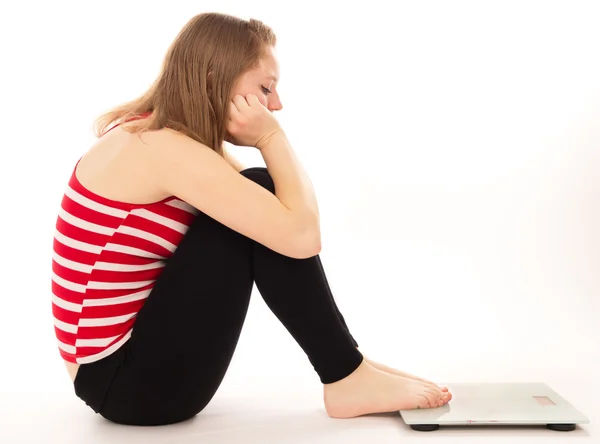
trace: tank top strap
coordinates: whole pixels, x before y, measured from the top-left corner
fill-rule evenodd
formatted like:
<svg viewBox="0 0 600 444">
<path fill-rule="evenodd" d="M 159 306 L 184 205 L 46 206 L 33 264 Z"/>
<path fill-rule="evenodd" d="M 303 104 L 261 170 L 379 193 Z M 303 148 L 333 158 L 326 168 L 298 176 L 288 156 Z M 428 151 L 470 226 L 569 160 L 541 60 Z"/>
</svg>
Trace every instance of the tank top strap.
<svg viewBox="0 0 600 444">
<path fill-rule="evenodd" d="M 102 134 L 102 136 L 106 134 L 112 130 L 113 129 L 117 127 L 122 123 L 126 123 L 132 121 L 139 120 L 147 117 L 151 115 L 153 113 L 151 112 L 147 112 L 134 116 L 133 116 L 121 122 L 114 125 Z"/>
</svg>

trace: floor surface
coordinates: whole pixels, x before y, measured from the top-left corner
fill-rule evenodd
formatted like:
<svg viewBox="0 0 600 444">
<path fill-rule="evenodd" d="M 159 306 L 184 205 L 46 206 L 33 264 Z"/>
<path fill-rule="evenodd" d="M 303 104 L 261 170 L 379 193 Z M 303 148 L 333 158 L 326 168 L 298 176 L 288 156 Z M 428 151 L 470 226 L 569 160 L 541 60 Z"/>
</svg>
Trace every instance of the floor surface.
<svg viewBox="0 0 600 444">
<path fill-rule="evenodd" d="M 347 420 L 334 420 L 326 416 L 316 393 L 303 393 L 291 390 L 286 393 L 260 395 L 218 396 L 205 411 L 194 419 L 177 425 L 149 428 L 120 426 L 110 423 L 95 415 L 73 397 L 59 396 L 4 399 L 2 415 L 1 442 L 6 444 L 29 443 L 94 444 L 120 442 L 132 444 L 176 443 L 180 444 L 217 443 L 283 443 L 287 444 L 304 443 L 378 443 L 436 442 L 453 443 L 517 443 L 584 442 L 597 443 L 600 435 L 597 423 L 583 426 L 572 432 L 554 432 L 544 428 L 530 427 L 468 427 L 442 428 L 434 432 L 417 432 L 412 430 L 394 413 Z M 571 392 L 576 399 L 583 391 L 573 385 Z M 580 402 L 590 416 L 594 417 L 588 403 Z"/>
<path fill-rule="evenodd" d="M 322 255 L 331 288 L 361 350 L 371 358 L 440 383 L 479 382 L 545 382 L 592 421 L 572 432 L 554 432 L 541 427 L 464 427 L 443 429 L 428 433 L 412 431 L 395 413 L 337 421 L 326 416 L 322 402 L 322 387 L 307 358 L 255 291 L 242 335 L 228 373 L 210 405 L 194 419 L 177 425 L 153 428 L 130 427 L 111 424 L 95 414 L 74 395 L 72 385 L 56 351 L 46 304 L 30 310 L 30 323 L 40 327 L 36 330 L 8 329 L 4 338 L 14 337 L 3 346 L 3 362 L 0 368 L 0 444 L 40 443 L 81 444 L 125 443 L 130 444 L 191 443 L 372 444 L 425 442 L 462 443 L 600 443 L 600 343 L 597 289 L 567 285 L 566 276 L 545 272 L 538 283 L 530 270 L 528 282 L 519 281 L 521 269 L 508 261 L 501 267 L 472 262 L 469 268 L 461 257 L 443 261 L 430 253 L 404 260 L 399 255 L 389 262 L 380 258 L 402 248 L 385 243 L 361 245 L 357 242 L 341 244 Z M 25 331 L 28 336 L 14 334 Z"/>
</svg>

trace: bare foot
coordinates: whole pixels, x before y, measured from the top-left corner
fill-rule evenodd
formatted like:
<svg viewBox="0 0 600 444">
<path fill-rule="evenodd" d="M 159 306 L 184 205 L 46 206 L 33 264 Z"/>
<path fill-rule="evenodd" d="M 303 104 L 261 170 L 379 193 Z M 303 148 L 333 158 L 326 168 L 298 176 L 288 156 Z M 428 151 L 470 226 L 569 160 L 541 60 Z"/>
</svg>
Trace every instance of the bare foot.
<svg viewBox="0 0 600 444">
<path fill-rule="evenodd" d="M 448 402 L 450 394 L 442 392 L 438 387 L 421 381 L 396 375 L 379 370 L 364 360 L 352 374 L 341 380 L 324 386 L 324 396 L 325 408 L 328 415 L 334 418 L 350 418 L 373 413 L 381 413 L 420 408 L 431 408 L 440 407 Z"/>
<path fill-rule="evenodd" d="M 383 364 L 381 364 L 364 357 L 364 361 L 365 360 L 372 366 L 382 371 L 399 376 L 419 381 L 433 385 L 440 388 L 444 392 L 448 392 L 448 387 L 440 386 L 430 381 L 416 376 L 406 372 L 389 367 Z"/>
</svg>

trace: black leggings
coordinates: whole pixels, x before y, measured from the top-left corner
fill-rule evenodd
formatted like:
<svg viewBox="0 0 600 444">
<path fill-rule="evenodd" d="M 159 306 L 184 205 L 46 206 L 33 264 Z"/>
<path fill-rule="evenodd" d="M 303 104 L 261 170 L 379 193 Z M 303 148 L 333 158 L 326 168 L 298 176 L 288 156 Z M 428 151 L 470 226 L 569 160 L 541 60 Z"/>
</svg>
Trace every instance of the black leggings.
<svg viewBox="0 0 600 444">
<path fill-rule="evenodd" d="M 352 373 L 360 364 L 363 358 L 334 301 L 319 256 L 296 259 L 282 255 L 242 235 L 200 212 L 167 264 L 135 322 L 131 338 L 120 349 L 102 360 L 80 366 L 74 385 L 76 394 L 97 413 L 116 423 L 135 425 L 161 425 L 183 421 L 196 415 L 207 406 L 221 383 L 231 360 L 245 319 L 254 282 L 268 306 L 288 330 L 306 354 L 323 384 L 333 383 Z M 240 173 L 274 193 L 274 184 L 265 167 L 253 167 Z"/>
</svg>

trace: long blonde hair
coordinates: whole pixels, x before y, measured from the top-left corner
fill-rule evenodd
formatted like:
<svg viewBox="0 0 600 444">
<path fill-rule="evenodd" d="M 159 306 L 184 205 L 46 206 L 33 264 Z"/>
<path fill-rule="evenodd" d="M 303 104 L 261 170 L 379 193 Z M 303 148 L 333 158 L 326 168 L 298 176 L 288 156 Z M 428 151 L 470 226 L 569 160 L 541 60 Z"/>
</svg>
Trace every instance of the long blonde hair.
<svg viewBox="0 0 600 444">
<path fill-rule="evenodd" d="M 167 127 L 178 131 L 211 148 L 222 156 L 222 146 L 226 136 L 226 125 L 229 109 L 229 95 L 238 77 L 259 64 L 267 47 L 276 45 L 276 37 L 272 29 L 259 20 L 254 19 L 246 20 L 226 14 L 212 12 L 196 15 L 185 25 L 169 48 L 163 62 L 161 73 L 147 92 L 140 97 L 117 107 L 99 116 L 94 123 L 95 136 L 100 137 L 111 127 L 131 118 L 151 113 L 150 117 L 136 121 L 129 131 L 136 133 L 145 130 L 155 130 Z"/>
</svg>

